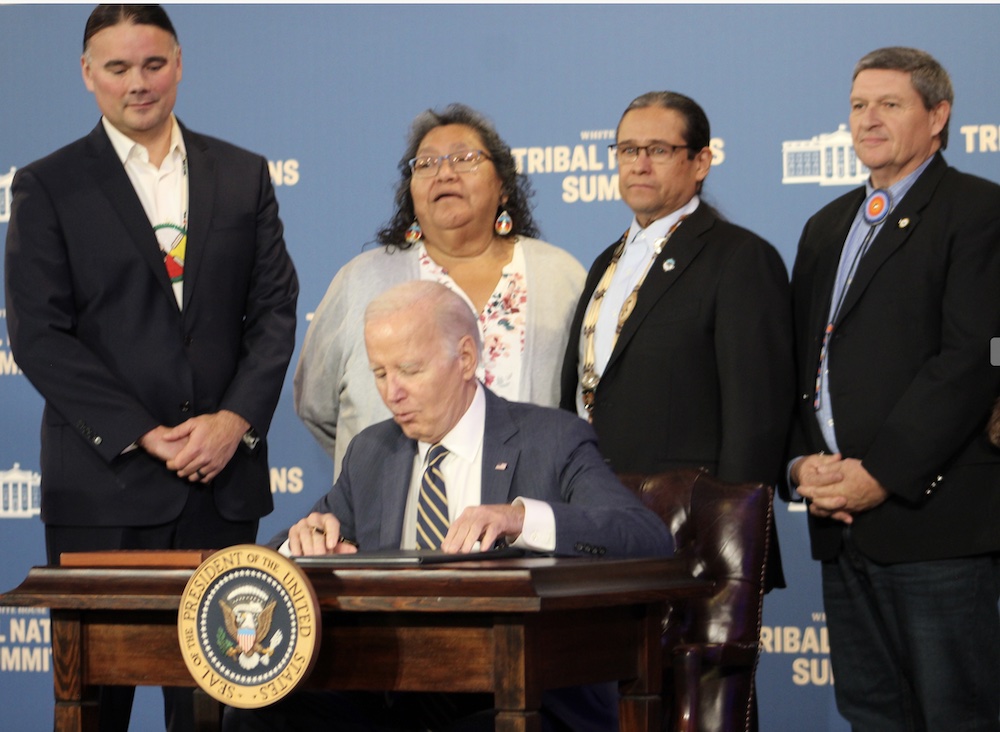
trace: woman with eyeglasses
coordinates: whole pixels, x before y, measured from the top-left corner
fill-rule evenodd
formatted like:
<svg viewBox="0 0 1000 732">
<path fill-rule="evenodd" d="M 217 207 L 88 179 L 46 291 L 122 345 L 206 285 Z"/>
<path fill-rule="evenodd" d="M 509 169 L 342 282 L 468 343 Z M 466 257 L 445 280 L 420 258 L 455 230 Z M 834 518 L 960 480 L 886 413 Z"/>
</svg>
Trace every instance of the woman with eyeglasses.
<svg viewBox="0 0 1000 732">
<path fill-rule="evenodd" d="M 428 110 L 417 116 L 411 126 L 408 145 L 400 163 L 393 218 L 376 234 L 380 247 L 355 257 L 336 274 L 310 324 L 294 378 L 294 401 L 297 414 L 333 459 L 335 478 L 350 439 L 365 427 L 392 416 L 378 396 L 363 341 L 363 311 L 372 297 L 401 282 L 417 279 L 438 280 L 462 296 L 478 316 L 483 344 L 479 378 L 486 386 L 504 398 L 557 407 L 559 400 L 559 373 L 575 305 L 583 286 L 586 271 L 569 253 L 540 240 L 529 206 L 531 191 L 528 179 L 517 171 L 510 149 L 484 115 L 464 105 L 454 104 L 440 111 Z"/>
</svg>

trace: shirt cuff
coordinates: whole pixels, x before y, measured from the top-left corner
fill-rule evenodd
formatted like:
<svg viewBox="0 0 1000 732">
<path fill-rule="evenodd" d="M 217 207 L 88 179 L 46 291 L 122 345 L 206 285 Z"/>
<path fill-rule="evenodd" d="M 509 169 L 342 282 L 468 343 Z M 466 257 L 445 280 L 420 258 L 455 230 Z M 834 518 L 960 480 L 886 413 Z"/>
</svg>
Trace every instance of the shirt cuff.
<svg viewBox="0 0 1000 732">
<path fill-rule="evenodd" d="M 547 502 L 535 499 L 516 497 L 511 505 L 522 505 L 525 511 L 522 532 L 511 545 L 533 551 L 546 552 L 553 552 L 556 547 L 556 530 L 554 513 L 551 507 Z"/>
<path fill-rule="evenodd" d="M 795 462 L 803 458 L 805 456 L 797 456 L 788 461 L 786 468 L 786 484 L 789 489 L 790 500 L 796 502 L 801 502 L 805 500 L 803 496 L 797 492 L 797 484 L 793 482 L 791 475 L 791 470 Z"/>
</svg>

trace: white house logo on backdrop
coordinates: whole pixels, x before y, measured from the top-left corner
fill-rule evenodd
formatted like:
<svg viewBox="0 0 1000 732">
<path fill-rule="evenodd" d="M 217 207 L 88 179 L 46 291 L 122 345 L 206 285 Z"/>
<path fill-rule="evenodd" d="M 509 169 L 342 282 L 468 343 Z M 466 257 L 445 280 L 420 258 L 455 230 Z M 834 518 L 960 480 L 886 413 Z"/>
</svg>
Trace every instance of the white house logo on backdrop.
<svg viewBox="0 0 1000 732">
<path fill-rule="evenodd" d="M 591 203 L 597 201 L 620 200 L 616 157 L 607 146 L 615 141 L 615 129 L 600 129 L 579 131 L 580 142 L 569 145 L 517 147 L 511 149 L 518 171 L 529 176 L 556 174 L 562 175 L 562 200 L 566 203 Z M 713 154 L 712 165 L 719 165 L 724 159 L 724 141 L 720 138 L 712 138 L 710 144 Z"/>
<path fill-rule="evenodd" d="M 0 175 L 0 223 L 9 222 L 12 196 L 11 192 L 11 188 L 16 168 L 12 166 L 8 174 Z"/>
<path fill-rule="evenodd" d="M 40 473 L 21 469 L 20 464 L 15 462 L 10 470 L 0 471 L 0 519 L 11 518 L 32 518 L 40 514 Z"/>
<path fill-rule="evenodd" d="M 851 137 L 846 124 L 840 124 L 837 131 L 817 135 L 808 140 L 791 140 L 782 143 L 783 169 L 782 184 L 817 183 L 822 186 L 839 185 L 858 185 L 864 183 L 869 175 L 869 171 L 860 161 L 855 154 Z"/>
</svg>

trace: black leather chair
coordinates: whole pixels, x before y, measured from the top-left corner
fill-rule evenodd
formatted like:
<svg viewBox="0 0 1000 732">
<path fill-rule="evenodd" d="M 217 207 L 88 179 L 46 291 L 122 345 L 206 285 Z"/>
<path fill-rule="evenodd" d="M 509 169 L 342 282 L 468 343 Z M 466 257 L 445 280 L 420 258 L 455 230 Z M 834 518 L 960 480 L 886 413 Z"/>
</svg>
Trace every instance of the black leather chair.
<svg viewBox="0 0 1000 732">
<path fill-rule="evenodd" d="M 773 489 L 763 484 L 733 484 L 720 481 L 706 472 L 691 468 L 651 475 L 622 474 L 618 477 L 666 522 L 674 539 L 677 555 L 689 560 L 693 575 L 715 581 L 713 594 L 671 604 L 663 621 L 664 729 L 674 732 L 750 732 L 757 727 L 754 681 L 758 657 L 766 562 L 769 548 L 768 527 L 773 519 Z"/>
</svg>

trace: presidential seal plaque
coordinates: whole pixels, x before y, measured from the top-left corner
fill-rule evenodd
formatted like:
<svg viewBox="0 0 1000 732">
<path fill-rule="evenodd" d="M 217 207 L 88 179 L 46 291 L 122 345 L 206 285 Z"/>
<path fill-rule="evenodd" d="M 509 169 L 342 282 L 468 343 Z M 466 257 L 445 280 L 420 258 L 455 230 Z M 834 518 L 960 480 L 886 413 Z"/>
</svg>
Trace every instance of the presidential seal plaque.
<svg viewBox="0 0 1000 732">
<path fill-rule="evenodd" d="M 287 696 L 308 676 L 318 655 L 321 626 L 317 597 L 309 579 L 296 563 L 265 547 L 245 543 L 224 549 L 210 556 L 197 568 L 185 587 L 178 614 L 178 634 L 182 655 L 189 671 L 198 686 L 214 699 L 233 707 L 249 709 L 267 706 Z"/>
</svg>

